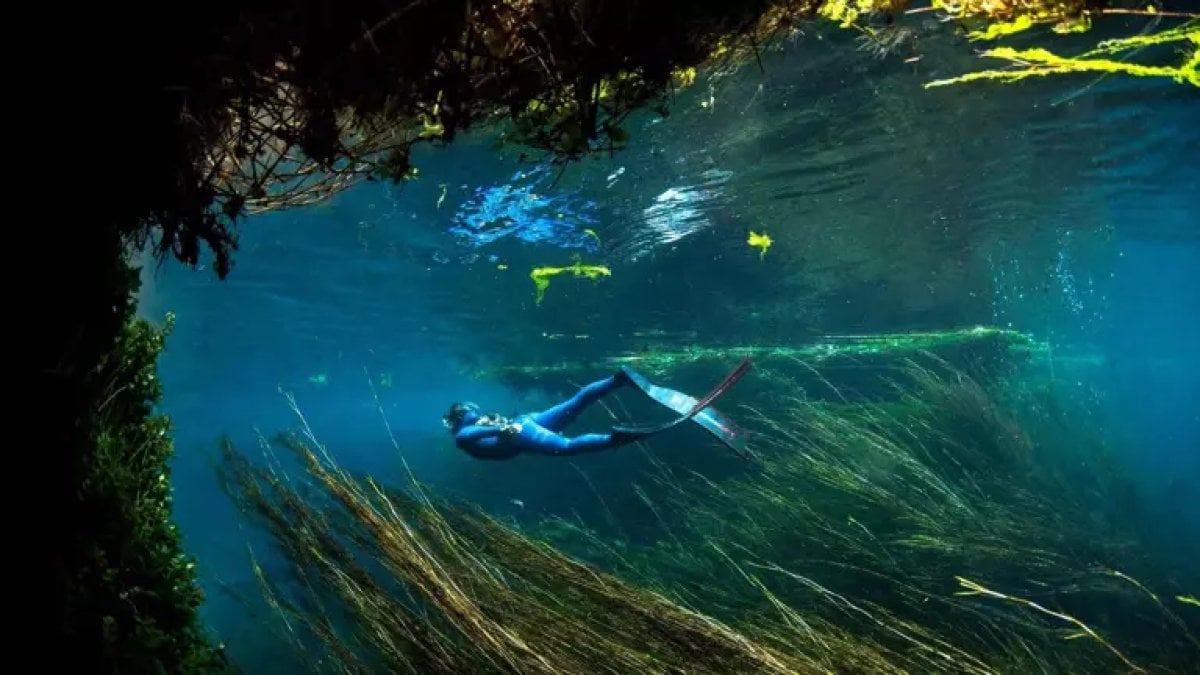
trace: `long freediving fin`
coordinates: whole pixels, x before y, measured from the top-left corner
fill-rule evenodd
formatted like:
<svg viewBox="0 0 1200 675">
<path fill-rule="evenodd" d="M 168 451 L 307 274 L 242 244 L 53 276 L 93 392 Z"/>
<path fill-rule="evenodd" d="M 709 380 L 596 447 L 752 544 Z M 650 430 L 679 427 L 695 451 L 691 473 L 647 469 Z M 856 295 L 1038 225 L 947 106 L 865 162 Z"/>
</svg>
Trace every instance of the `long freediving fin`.
<svg viewBox="0 0 1200 675">
<path fill-rule="evenodd" d="M 749 456 L 744 433 L 728 418 L 709 406 L 730 389 L 747 373 L 750 367 L 750 358 L 744 358 L 741 363 L 704 397 L 698 400 L 684 393 L 654 384 L 633 370 L 625 368 L 624 372 L 637 387 L 649 397 L 662 405 L 679 413 L 679 417 L 660 424 L 637 427 L 625 425 L 614 426 L 614 431 L 645 436 L 656 434 L 689 420 L 693 420 L 720 440 L 732 450 L 744 458 Z"/>
</svg>

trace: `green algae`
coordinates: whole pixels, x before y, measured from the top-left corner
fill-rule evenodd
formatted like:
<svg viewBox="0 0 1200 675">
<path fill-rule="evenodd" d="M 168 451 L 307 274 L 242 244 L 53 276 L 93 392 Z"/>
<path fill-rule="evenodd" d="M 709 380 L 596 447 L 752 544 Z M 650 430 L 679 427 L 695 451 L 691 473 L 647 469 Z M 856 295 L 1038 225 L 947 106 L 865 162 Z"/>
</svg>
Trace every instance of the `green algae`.
<svg viewBox="0 0 1200 675">
<path fill-rule="evenodd" d="M 927 351 L 974 345 L 994 345 L 1011 354 L 1038 354 L 1046 352 L 1046 346 L 1029 335 L 1014 330 L 983 326 L 923 332 L 892 333 L 873 335 L 828 335 L 807 344 L 793 345 L 743 345 L 739 346 L 671 345 L 633 353 L 616 354 L 593 360 L 517 365 L 499 365 L 478 369 L 473 373 L 477 378 L 520 379 L 557 375 L 583 375 L 627 365 L 654 375 L 666 374 L 682 366 L 702 364 L 723 364 L 746 357 L 752 358 L 759 367 L 805 362 L 811 364 L 867 358 L 898 358 Z"/>
</svg>

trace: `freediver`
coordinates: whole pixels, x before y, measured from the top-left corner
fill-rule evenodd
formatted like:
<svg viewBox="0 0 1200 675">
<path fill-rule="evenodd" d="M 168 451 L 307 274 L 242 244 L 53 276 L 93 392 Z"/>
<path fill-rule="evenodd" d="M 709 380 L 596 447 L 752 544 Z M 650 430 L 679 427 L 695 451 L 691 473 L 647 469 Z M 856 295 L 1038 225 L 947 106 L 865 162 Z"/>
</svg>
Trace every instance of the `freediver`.
<svg viewBox="0 0 1200 675">
<path fill-rule="evenodd" d="M 551 455 L 574 455 L 612 449 L 645 438 L 650 433 L 615 429 L 608 433 L 589 433 L 574 437 L 567 437 L 561 432 L 588 407 L 613 391 L 633 382 L 625 370 L 621 369 L 611 376 L 584 386 L 572 398 L 540 412 L 519 415 L 510 420 L 497 414 L 484 415 L 477 404 L 469 402 L 454 403 L 443 419 L 443 424 L 453 435 L 457 447 L 478 459 L 495 460 L 507 460 L 522 454 Z"/>
<path fill-rule="evenodd" d="M 572 398 L 540 412 L 521 414 L 511 419 L 495 414 L 485 415 L 477 404 L 469 402 L 454 403 L 442 420 L 444 426 L 453 436 L 457 447 L 477 459 L 492 460 L 509 460 L 521 454 L 571 456 L 613 449 L 644 439 L 690 419 L 697 423 L 740 455 L 747 455 L 744 435 L 733 422 L 709 406 L 743 376 L 749 368 L 749 359 L 745 360 L 705 397 L 699 400 L 682 393 L 651 383 L 639 374 L 624 366 L 612 375 L 584 386 Z M 573 437 L 564 436 L 563 431 L 589 407 L 610 393 L 627 385 L 633 385 L 648 397 L 680 416 L 665 423 L 647 427 L 615 426 L 607 433 L 588 433 Z"/>
</svg>

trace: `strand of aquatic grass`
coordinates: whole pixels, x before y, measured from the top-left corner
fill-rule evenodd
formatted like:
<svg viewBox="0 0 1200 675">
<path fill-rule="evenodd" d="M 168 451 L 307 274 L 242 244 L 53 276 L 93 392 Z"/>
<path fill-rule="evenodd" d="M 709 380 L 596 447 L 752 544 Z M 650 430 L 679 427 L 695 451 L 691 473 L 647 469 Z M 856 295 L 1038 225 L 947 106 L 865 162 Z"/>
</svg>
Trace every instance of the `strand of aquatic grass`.
<svg viewBox="0 0 1200 675">
<path fill-rule="evenodd" d="M 570 465 L 581 477 L 597 501 L 601 506 L 606 521 L 610 527 L 624 539 L 629 539 L 628 535 L 623 528 L 620 523 L 611 510 L 602 495 L 596 488 L 588 475 L 576 464 L 572 462 Z"/>
<path fill-rule="evenodd" d="M 930 88 L 983 80 L 996 80 L 1004 82 L 1013 82 L 1033 77 L 1041 77 L 1058 74 L 1091 72 L 1120 73 L 1138 77 L 1154 77 L 1170 79 L 1178 83 L 1200 87 L 1200 74 L 1197 69 L 1200 64 L 1200 48 L 1180 66 L 1152 66 L 1095 58 L 1066 58 L 1040 48 L 1020 50 L 1009 47 L 999 47 L 984 51 L 983 56 L 1007 60 L 1024 67 L 1012 70 L 988 70 L 969 73 L 955 77 L 928 82 L 923 87 Z"/>
<path fill-rule="evenodd" d="M 654 516 L 658 523 L 672 540 L 682 551 L 686 548 L 683 545 L 655 506 L 653 502 L 641 487 L 642 486 L 634 484 L 633 489 L 638 498 L 644 503 Z"/>
<path fill-rule="evenodd" d="M 600 548 L 609 555 L 609 560 L 615 561 L 623 568 L 636 571 L 637 567 L 633 563 L 628 560 L 610 544 L 602 538 L 585 527 L 577 526 L 562 518 L 555 516 L 551 516 L 551 520 L 558 523 L 560 526 L 570 530 L 586 540 L 591 544 Z"/>
<path fill-rule="evenodd" d="M 750 562 L 753 566 L 782 574 L 802 583 L 826 597 L 842 608 L 856 613 L 867 618 L 873 623 L 920 650 L 934 654 L 939 658 L 942 666 L 953 665 L 965 672 L 989 674 L 993 671 L 989 666 L 975 657 L 947 643 L 937 640 L 935 646 L 917 636 L 911 635 L 879 618 L 843 596 L 803 576 L 774 565 L 760 565 Z"/>
<path fill-rule="evenodd" d="M 825 663 L 831 667 L 835 666 L 837 660 L 831 658 L 836 653 L 829 649 L 829 640 L 816 635 L 813 631 L 811 625 L 796 612 L 782 602 L 754 576 L 749 574 L 711 539 L 706 543 L 751 586 L 761 592 L 778 609 L 783 613 L 793 627 L 798 625 L 802 630 L 801 636 L 823 646 L 825 651 L 819 653 Z M 875 648 L 859 656 L 859 666 L 862 667 L 864 658 L 872 660 L 879 658 L 871 664 L 881 672 L 904 672 L 893 663 L 882 656 L 890 652 L 875 645 L 871 645 Z M 863 636 L 859 635 L 855 637 L 859 645 L 869 644 Z M 913 644 L 920 644 L 919 640 L 913 640 Z M 852 650 L 845 650 L 854 653 L 859 650 Z"/>
<path fill-rule="evenodd" d="M 959 584 L 968 590 L 956 592 L 959 596 L 981 595 L 1016 603 L 1030 608 L 1042 613 L 1072 624 L 1079 628 L 1080 632 L 1066 637 L 1065 639 L 1087 636 L 1097 641 L 1118 657 L 1124 664 L 1136 672 L 1146 672 L 1146 670 L 1130 661 L 1124 654 L 1084 623 L 1075 617 L 1048 609 L 1032 601 L 1019 597 L 1006 594 L 991 590 L 971 580 L 961 577 L 956 577 Z"/>
<path fill-rule="evenodd" d="M 1151 599 L 1166 616 L 1181 629 L 1182 633 L 1191 644 L 1200 650 L 1200 643 L 1183 621 L 1160 601 L 1158 595 L 1147 588 L 1140 582 L 1132 577 L 1120 571 L 1101 566 L 1096 569 L 1101 573 L 1120 579 L 1134 586 Z"/>
<path fill-rule="evenodd" d="M 950 609 L 964 611 L 973 615 L 981 623 L 974 626 L 978 629 L 981 625 L 999 633 L 1003 632 L 999 625 L 990 617 L 978 609 L 962 601 L 936 593 L 932 593 L 913 584 L 920 579 L 905 581 L 874 570 L 839 561 L 812 559 L 792 561 L 797 564 L 828 566 L 851 571 L 856 574 L 876 578 L 894 586 L 909 594 L 913 602 L 925 604 L 931 602 L 940 604 Z M 1037 628 L 1033 623 L 1025 623 L 1026 627 Z"/>
<path fill-rule="evenodd" d="M 1126 50 L 1164 44 L 1181 41 L 1190 41 L 1196 43 L 1200 43 L 1197 32 L 1200 27 L 1200 22 L 1193 19 L 1178 26 L 1155 33 L 1134 35 L 1128 37 L 1103 40 L 1096 47 L 1080 56 L 1085 57 L 1117 53 Z"/>
<path fill-rule="evenodd" d="M 850 490 L 858 494 L 867 496 L 877 503 L 896 503 L 895 495 L 851 468 L 843 461 L 837 461 L 825 449 L 831 446 L 835 448 L 834 453 L 845 457 L 850 455 L 841 438 L 854 438 L 853 434 L 856 430 L 843 420 L 831 422 L 829 417 L 817 412 L 817 418 L 811 419 L 802 432 L 790 432 L 778 423 L 768 420 L 767 424 L 776 428 L 776 443 L 783 448 L 789 446 L 807 448 L 810 452 L 797 453 L 799 457 L 807 462 L 806 473 L 818 477 L 831 487 Z M 923 470 L 919 465 L 897 452 L 879 437 L 863 433 L 857 437 L 869 442 L 857 449 L 872 449 L 913 469 L 930 484 L 933 489 L 951 498 L 953 502 L 965 508 L 963 501 L 936 476 Z M 917 491 L 924 496 L 929 496 L 922 488 L 916 487 Z"/>
</svg>

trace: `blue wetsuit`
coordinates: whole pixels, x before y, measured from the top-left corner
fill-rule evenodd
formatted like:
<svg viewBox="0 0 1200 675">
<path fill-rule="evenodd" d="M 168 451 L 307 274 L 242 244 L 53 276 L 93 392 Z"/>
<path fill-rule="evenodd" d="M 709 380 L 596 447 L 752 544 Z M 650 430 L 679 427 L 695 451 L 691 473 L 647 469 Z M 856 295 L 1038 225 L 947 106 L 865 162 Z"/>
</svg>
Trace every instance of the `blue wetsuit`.
<svg viewBox="0 0 1200 675">
<path fill-rule="evenodd" d="M 523 453 L 546 455 L 574 455 L 611 449 L 638 440 L 643 435 L 632 433 L 589 433 L 574 437 L 565 437 L 560 433 L 590 405 L 627 382 L 621 375 L 615 375 L 586 385 L 570 399 L 539 413 L 520 415 L 511 421 L 521 426 L 520 432 L 504 433 L 501 426 L 492 424 L 470 424 L 457 429 L 454 435 L 456 446 L 479 459 L 506 460 Z"/>
</svg>

